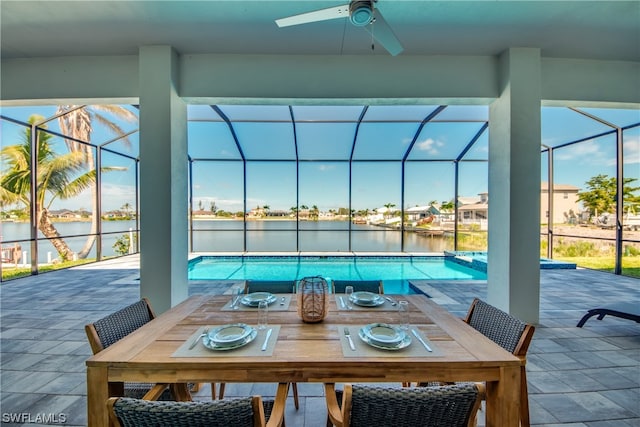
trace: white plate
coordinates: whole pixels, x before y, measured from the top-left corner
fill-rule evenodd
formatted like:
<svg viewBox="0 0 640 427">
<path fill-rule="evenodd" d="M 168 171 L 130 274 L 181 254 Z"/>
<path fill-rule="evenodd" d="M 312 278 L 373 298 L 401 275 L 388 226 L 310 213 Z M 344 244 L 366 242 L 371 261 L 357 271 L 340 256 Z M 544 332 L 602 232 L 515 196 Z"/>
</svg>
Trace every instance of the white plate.
<svg viewBox="0 0 640 427">
<path fill-rule="evenodd" d="M 357 305 L 364 306 L 378 306 L 384 304 L 384 298 L 377 294 L 371 292 L 363 291 L 359 291 L 353 293 L 349 298 L 351 302 Z"/>
<path fill-rule="evenodd" d="M 412 340 L 410 335 L 405 334 L 405 337 L 399 342 L 395 344 L 383 344 L 376 342 L 372 341 L 364 332 L 362 327 L 358 334 L 361 340 L 367 344 L 371 346 L 382 350 L 395 351 L 400 350 L 409 346 Z"/>
<path fill-rule="evenodd" d="M 241 298 L 240 302 L 244 305 L 253 307 L 257 307 L 260 301 L 267 301 L 267 304 L 271 304 L 277 300 L 276 296 L 268 292 L 255 292 L 247 295 Z"/>
<path fill-rule="evenodd" d="M 203 336 L 203 345 L 207 348 L 211 350 L 219 351 L 223 351 L 236 349 L 244 346 L 248 344 L 254 340 L 257 336 L 257 329 L 251 328 L 252 329 L 250 333 L 247 337 L 240 341 L 231 345 L 227 344 L 222 345 L 214 342 L 209 339 L 209 335 Z"/>
<path fill-rule="evenodd" d="M 209 341 L 214 343 L 217 345 L 232 345 L 245 339 L 249 336 L 253 329 L 253 328 L 243 323 L 238 323 L 234 324 L 230 324 L 221 326 L 214 329 L 208 333 Z"/>
<path fill-rule="evenodd" d="M 402 329 L 383 323 L 373 323 L 363 327 L 362 330 L 365 335 L 370 341 L 379 345 L 388 346 L 393 346 L 397 345 L 406 337 L 406 333 Z"/>
</svg>

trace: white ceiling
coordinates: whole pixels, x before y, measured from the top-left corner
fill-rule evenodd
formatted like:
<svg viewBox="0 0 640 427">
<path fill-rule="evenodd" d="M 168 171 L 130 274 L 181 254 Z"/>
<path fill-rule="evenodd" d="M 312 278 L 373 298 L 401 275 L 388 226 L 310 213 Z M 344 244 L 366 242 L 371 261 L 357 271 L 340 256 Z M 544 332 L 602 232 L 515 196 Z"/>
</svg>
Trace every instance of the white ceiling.
<svg viewBox="0 0 640 427">
<path fill-rule="evenodd" d="M 387 55 L 380 45 L 372 52 L 370 35 L 362 29 L 354 27 L 344 19 L 321 22 L 279 29 L 273 21 L 278 18 L 343 4 L 348 1 L 268 1 L 56 1 L 14 1 L 4 0 L 0 2 L 1 22 L 1 58 L 135 54 L 142 45 L 164 44 L 174 46 L 181 54 L 198 53 Z M 495 55 L 509 47 L 540 47 L 543 56 L 634 61 L 640 60 L 640 1 L 422 1 L 379 0 L 378 7 L 406 49 L 401 55 Z"/>
</svg>

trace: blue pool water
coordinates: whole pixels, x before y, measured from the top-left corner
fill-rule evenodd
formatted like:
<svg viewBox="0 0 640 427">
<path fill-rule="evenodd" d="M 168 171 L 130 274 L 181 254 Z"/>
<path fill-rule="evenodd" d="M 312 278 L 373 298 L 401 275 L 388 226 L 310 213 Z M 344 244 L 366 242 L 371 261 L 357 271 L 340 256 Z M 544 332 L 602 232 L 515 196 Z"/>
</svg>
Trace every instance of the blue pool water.
<svg viewBox="0 0 640 427">
<path fill-rule="evenodd" d="M 475 251 L 472 252 L 468 251 L 445 251 L 445 255 L 448 255 L 451 261 L 467 266 L 480 271 L 487 272 L 487 267 L 488 259 L 487 252 Z M 577 265 L 573 263 L 545 258 L 540 258 L 540 269 L 576 269 Z"/>
<path fill-rule="evenodd" d="M 266 256 L 238 256 L 232 257 L 204 256 L 189 261 L 189 280 L 297 280 L 311 276 L 320 276 L 334 280 L 383 280 L 385 293 L 413 293 L 409 280 L 486 280 L 486 273 L 450 261 L 445 257 L 429 257 L 329 256 L 325 257 L 301 256 L 274 257 Z"/>
</svg>

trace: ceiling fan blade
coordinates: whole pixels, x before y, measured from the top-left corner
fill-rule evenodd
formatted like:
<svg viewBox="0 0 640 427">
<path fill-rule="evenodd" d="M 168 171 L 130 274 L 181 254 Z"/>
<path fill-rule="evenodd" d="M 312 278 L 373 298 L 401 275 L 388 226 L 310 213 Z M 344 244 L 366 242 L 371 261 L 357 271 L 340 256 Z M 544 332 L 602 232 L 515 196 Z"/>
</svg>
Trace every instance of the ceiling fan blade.
<svg viewBox="0 0 640 427">
<path fill-rule="evenodd" d="M 400 42 L 378 9 L 374 9 L 374 15 L 375 21 L 371 24 L 364 27 L 392 56 L 395 56 L 402 52 L 404 49 Z"/>
<path fill-rule="evenodd" d="M 349 4 L 320 10 L 301 14 L 275 20 L 278 27 L 284 27 L 309 23 L 340 18 L 345 18 L 349 16 Z"/>
</svg>

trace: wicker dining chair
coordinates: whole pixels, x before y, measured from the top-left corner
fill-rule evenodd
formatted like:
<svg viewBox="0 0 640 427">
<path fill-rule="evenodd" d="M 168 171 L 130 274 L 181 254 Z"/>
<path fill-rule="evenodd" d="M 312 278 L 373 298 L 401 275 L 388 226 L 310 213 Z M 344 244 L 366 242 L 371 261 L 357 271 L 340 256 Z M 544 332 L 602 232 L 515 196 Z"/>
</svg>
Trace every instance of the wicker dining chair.
<svg viewBox="0 0 640 427">
<path fill-rule="evenodd" d="M 534 333 L 535 327 L 475 297 L 470 307 L 465 320 L 468 324 L 512 354 L 521 359 L 520 412 L 520 422 L 522 427 L 529 427 L 530 423 L 528 399 L 528 392 L 526 372 L 526 355 Z"/>
<path fill-rule="evenodd" d="M 246 280 L 244 291 L 247 294 L 255 292 L 287 293 L 285 294 L 295 293 L 296 282 L 292 280 Z M 299 397 L 297 383 L 291 383 L 291 385 L 294 401 L 294 405 L 296 409 L 299 409 Z"/>
<path fill-rule="evenodd" d="M 333 280 L 333 293 L 344 293 L 346 286 L 353 286 L 353 290 L 356 292 L 361 291 L 366 291 L 375 293 L 380 294 L 384 294 L 383 281 L 381 280 Z"/>
<path fill-rule="evenodd" d="M 245 293 L 260 292 L 283 293 L 295 293 L 295 280 L 246 280 L 245 285 Z"/>
<path fill-rule="evenodd" d="M 474 382 L 441 386 L 417 388 L 397 388 L 350 384 L 344 384 L 341 404 L 337 399 L 334 384 L 325 384 L 325 392 L 330 422 L 337 427 L 357 427 L 361 426 L 392 427 L 411 427 L 415 426 L 430 427 L 469 427 L 472 416 L 478 410 L 480 403 L 478 386 Z"/>
<path fill-rule="evenodd" d="M 270 427 L 277 427 L 283 425 L 284 415 L 284 403 L 286 399 L 286 384 L 281 384 L 278 388 L 276 399 L 263 399 L 259 396 L 210 401 L 170 402 L 151 401 L 123 397 L 117 398 L 110 398 L 107 402 L 111 423 L 116 426 L 127 427 L 152 426 L 193 427 L 257 427 L 261 426 Z"/>
<path fill-rule="evenodd" d="M 85 331 L 93 353 L 96 354 L 135 331 L 155 318 L 155 314 L 147 298 L 142 298 L 141 300 L 92 323 L 85 325 Z M 136 398 L 141 398 L 167 400 L 175 399 L 181 401 L 190 400 L 189 385 L 180 383 L 175 384 L 121 383 L 110 385 L 110 394 Z M 212 384 L 212 390 L 215 390 L 215 384 Z M 190 385 L 193 391 L 195 385 Z"/>
</svg>

